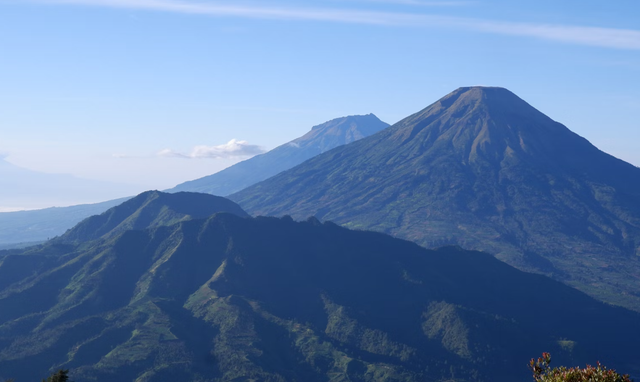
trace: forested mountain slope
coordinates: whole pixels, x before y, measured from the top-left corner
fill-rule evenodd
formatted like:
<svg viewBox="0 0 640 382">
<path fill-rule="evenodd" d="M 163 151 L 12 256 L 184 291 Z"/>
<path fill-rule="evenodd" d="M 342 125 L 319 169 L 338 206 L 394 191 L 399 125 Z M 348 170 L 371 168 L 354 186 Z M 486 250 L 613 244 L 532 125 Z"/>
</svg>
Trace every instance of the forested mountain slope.
<svg viewBox="0 0 640 382">
<path fill-rule="evenodd" d="M 640 314 L 598 302 L 582 293 L 542 276 L 520 272 L 487 254 L 450 247 L 432 250 L 379 233 L 354 231 L 312 219 L 298 224 L 289 218 L 245 218 L 221 212 L 206 219 L 183 220 L 170 226 L 158 224 L 164 219 L 148 219 L 149 227 L 122 231 L 104 230 L 106 234 L 94 240 L 96 230 L 78 229 L 70 243 L 60 239 L 25 251 L 0 251 L 0 377 L 15 377 L 19 381 L 36 380 L 56 368 L 71 368 L 71 379 L 79 381 L 404 381 L 529 381 L 528 360 L 544 351 L 551 351 L 559 365 L 599 361 L 637 376 L 640 356 Z M 141 209 L 131 208 L 132 216 L 118 215 L 119 225 L 130 221 Z M 170 206 L 155 205 L 157 218 Z M 177 194 L 183 200 L 191 195 Z"/>
<path fill-rule="evenodd" d="M 561 124 L 552 120 L 506 89 L 473 87 L 458 89 L 425 109 L 372 136 L 322 154 L 294 168 L 230 196 L 252 215 L 290 215 L 297 219 L 313 216 L 353 228 L 380 231 L 430 247 L 451 244 L 494 254 L 500 259 L 523 270 L 544 273 L 606 301 L 640 310 L 640 169 L 603 152 Z"/>
</svg>

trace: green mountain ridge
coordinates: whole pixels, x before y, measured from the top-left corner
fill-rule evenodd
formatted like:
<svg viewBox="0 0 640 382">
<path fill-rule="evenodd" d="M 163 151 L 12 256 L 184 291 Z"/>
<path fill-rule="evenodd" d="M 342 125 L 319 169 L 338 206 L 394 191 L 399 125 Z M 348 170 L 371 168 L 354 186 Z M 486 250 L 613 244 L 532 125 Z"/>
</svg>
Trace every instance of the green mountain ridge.
<svg viewBox="0 0 640 382">
<path fill-rule="evenodd" d="M 94 240 L 101 238 L 106 239 L 128 230 L 138 230 L 175 224 L 179 222 L 196 218 L 205 218 L 215 213 L 226 212 L 242 217 L 250 216 L 235 203 L 227 199 L 207 194 L 184 192 L 172 194 L 155 191 L 147 191 L 101 214 L 90 217 L 84 220 L 60 237 L 57 241 L 68 243 L 75 243 Z"/>
<path fill-rule="evenodd" d="M 544 276 L 523 273 L 483 253 L 466 251 L 453 246 L 430 251 L 413 243 L 374 232 L 354 231 L 312 218 L 298 223 L 289 218 L 248 218 L 222 212 L 203 219 L 182 220 L 169 226 L 173 219 L 160 219 L 168 205 L 153 201 L 169 199 L 166 194 L 154 192 L 139 196 L 128 206 L 122 205 L 101 217 L 115 217 L 113 227 L 129 224 L 141 210 L 155 211 L 153 218 L 131 230 L 101 229 L 102 224 L 80 224 L 106 232 L 97 240 L 91 240 L 97 231 L 83 228 L 71 235 L 76 241 L 57 240 L 22 251 L 0 251 L 0 378 L 15 377 L 18 382 L 37 379 L 56 368 L 70 368 L 73 381 L 404 381 L 510 381 L 531 379 L 525 362 L 542 351 L 551 351 L 558 363 L 583 363 L 598 360 L 627 373 L 639 374 L 640 314 L 604 304 Z M 173 194 L 176 204 L 191 205 L 197 194 Z"/>
<path fill-rule="evenodd" d="M 523 270 L 547 274 L 602 300 L 640 310 L 640 169 L 604 153 L 559 123 L 555 122 L 506 89 L 498 88 L 473 87 L 459 89 L 421 111 L 372 136 L 322 154 L 296 167 L 230 196 L 252 215 L 290 215 L 297 220 L 312 216 L 353 228 L 380 231 L 430 247 L 451 244 L 495 254 L 498 258 Z"/>
<path fill-rule="evenodd" d="M 292 141 L 284 144 L 264 154 L 258 155 L 211 175 L 181 184 L 166 192 L 188 191 L 208 193 L 223 196 L 229 195 L 293 167 L 313 157 L 336 147 L 350 143 L 371 135 L 389 126 L 372 114 L 338 118 L 313 127 L 307 134 Z"/>
</svg>

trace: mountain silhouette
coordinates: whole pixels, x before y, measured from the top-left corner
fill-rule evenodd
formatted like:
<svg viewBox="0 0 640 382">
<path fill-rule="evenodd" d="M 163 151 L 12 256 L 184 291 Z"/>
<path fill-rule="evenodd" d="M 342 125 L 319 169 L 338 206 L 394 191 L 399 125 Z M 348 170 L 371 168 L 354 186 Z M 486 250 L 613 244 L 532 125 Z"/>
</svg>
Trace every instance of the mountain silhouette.
<svg viewBox="0 0 640 382">
<path fill-rule="evenodd" d="M 205 219 L 188 219 L 169 225 L 168 209 L 191 215 L 190 206 L 202 205 L 195 194 L 176 194 L 174 199 L 158 193 L 146 193 L 103 216 L 98 224 L 82 223 L 72 231 L 75 242 L 54 241 L 22 251 L 0 251 L 0 378 L 13 377 L 17 380 L 33 380 L 60 368 L 71 369 L 71 378 L 80 381 L 329 381 L 509 381 L 530 379 L 525 362 L 542 351 L 551 351 L 558 365 L 599 361 L 633 375 L 639 373 L 640 314 L 601 303 L 574 289 L 540 275 L 520 272 L 487 254 L 450 247 L 432 250 L 380 233 L 351 230 L 312 218 L 300 223 L 288 218 L 245 218 L 220 211 Z M 126 224 L 131 230 L 113 230 Z M 104 235 L 95 240 L 97 227 Z M 145 219 L 145 211 L 156 211 Z"/>
<path fill-rule="evenodd" d="M 640 310 L 640 261 L 640 169 L 603 152 L 561 124 L 552 120 L 505 88 L 469 87 L 458 89 L 425 109 L 372 136 L 347 146 L 336 148 L 296 167 L 230 196 L 252 215 L 290 215 L 296 219 L 314 216 L 353 228 L 381 231 L 430 247 L 449 244 L 485 251 L 521 269 L 548 274 L 603 300 Z"/>
<path fill-rule="evenodd" d="M 295 166 L 317 155 L 336 147 L 350 143 L 371 135 L 389 126 L 372 114 L 338 118 L 314 127 L 305 135 L 265 153 L 236 164 L 215 174 L 183 183 L 167 192 L 187 191 L 208 193 L 223 196 L 236 192 Z"/>
</svg>

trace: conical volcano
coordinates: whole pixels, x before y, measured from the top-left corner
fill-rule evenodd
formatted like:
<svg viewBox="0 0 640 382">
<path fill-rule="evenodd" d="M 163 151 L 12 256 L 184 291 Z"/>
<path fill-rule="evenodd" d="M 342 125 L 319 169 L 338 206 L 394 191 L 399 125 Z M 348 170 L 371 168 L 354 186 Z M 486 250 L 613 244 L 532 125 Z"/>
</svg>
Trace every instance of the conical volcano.
<svg viewBox="0 0 640 382">
<path fill-rule="evenodd" d="M 266 153 L 259 155 L 238 163 L 212 175 L 183 183 L 168 191 L 170 192 L 187 191 L 208 193 L 223 196 L 228 195 L 267 179 L 281 172 L 292 168 L 317 155 L 339 146 L 344 145 L 371 135 L 389 126 L 372 114 L 337 118 L 314 127 L 306 134 L 290 142 L 284 144 Z"/>
<path fill-rule="evenodd" d="M 231 196 L 249 213 L 264 215 L 290 215 L 298 220 L 312 215 L 353 228 L 377 230 L 414 241 L 428 247 L 450 244 L 486 251 L 521 269 L 548 274 L 606 301 L 640 310 L 639 262 L 640 228 L 640 169 L 603 152 L 561 124 L 554 121 L 506 89 L 481 87 L 459 88 L 425 109 L 372 136 L 325 153 L 294 168 Z"/>
</svg>

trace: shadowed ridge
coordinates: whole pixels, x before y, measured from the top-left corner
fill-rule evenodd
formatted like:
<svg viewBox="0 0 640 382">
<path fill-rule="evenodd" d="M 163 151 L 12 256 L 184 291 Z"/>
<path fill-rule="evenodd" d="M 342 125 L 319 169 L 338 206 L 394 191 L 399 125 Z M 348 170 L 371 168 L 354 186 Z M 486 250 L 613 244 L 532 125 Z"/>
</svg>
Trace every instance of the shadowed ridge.
<svg viewBox="0 0 640 382">
<path fill-rule="evenodd" d="M 183 192 L 172 194 L 155 191 L 147 191 L 119 205 L 108 210 L 102 214 L 88 217 L 58 239 L 63 242 L 82 242 L 96 239 L 102 237 L 109 237 L 127 230 L 138 230 L 160 226 L 174 224 L 180 221 L 196 218 L 205 218 L 215 213 L 224 212 L 232 213 L 242 217 L 250 216 L 235 203 L 227 199 L 207 194 Z"/>
<path fill-rule="evenodd" d="M 205 219 L 193 219 L 172 225 L 121 233 L 108 241 L 93 242 L 63 256 L 54 256 L 45 249 L 13 258 L 13 264 L 0 263 L 0 282 L 22 267 L 24 275 L 8 287 L 0 286 L 0 370 L 21 380 L 34 380 L 51 368 L 71 369 L 73 380 L 110 382 L 133 381 L 334 381 L 457 381 L 496 382 L 524 381 L 531 376 L 524 363 L 539 349 L 551 350 L 557 363 L 584 363 L 596 358 L 620 370 L 638 375 L 640 314 L 604 304 L 544 276 L 522 273 L 486 254 L 450 247 L 431 250 L 378 233 L 350 230 L 313 219 L 302 222 L 270 217 L 244 218 L 222 212 Z M 20 259 L 45 256 L 51 261 L 35 269 Z"/>
</svg>

